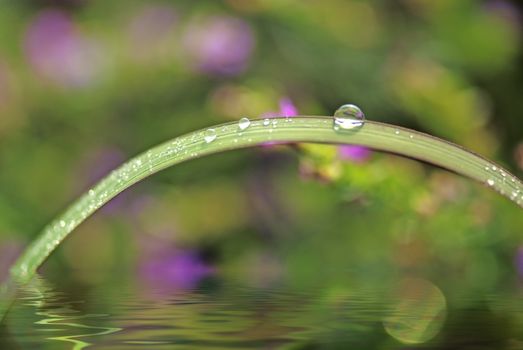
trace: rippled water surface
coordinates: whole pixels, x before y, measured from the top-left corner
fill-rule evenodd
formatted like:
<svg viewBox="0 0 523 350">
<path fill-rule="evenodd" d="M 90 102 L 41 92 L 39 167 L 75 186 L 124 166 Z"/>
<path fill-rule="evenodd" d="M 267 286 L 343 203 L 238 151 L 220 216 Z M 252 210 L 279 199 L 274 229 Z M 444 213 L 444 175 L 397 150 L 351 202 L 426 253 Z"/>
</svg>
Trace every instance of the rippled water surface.
<svg viewBox="0 0 523 350">
<path fill-rule="evenodd" d="M 465 300 L 454 309 L 439 288 L 426 280 L 410 280 L 395 292 L 366 288 L 330 290 L 326 292 L 320 288 L 298 291 L 283 287 L 267 289 L 246 287 L 239 284 L 214 282 L 190 291 L 153 291 L 132 286 L 124 286 L 119 290 L 104 290 L 102 286 L 80 290 L 72 296 L 40 278 L 22 291 L 0 328 L 0 349 L 259 349 L 408 349 L 423 348 L 440 349 L 523 349 L 522 309 L 518 298 L 508 300 L 502 296 L 486 295 L 476 300 Z"/>
</svg>

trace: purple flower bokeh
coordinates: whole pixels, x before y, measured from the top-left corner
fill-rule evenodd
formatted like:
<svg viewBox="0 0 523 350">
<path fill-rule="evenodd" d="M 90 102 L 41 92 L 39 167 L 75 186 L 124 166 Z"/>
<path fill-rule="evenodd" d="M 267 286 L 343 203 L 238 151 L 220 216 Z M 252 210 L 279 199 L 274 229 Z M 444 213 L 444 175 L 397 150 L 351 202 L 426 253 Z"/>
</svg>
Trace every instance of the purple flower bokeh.
<svg viewBox="0 0 523 350">
<path fill-rule="evenodd" d="M 282 116 L 289 117 L 296 116 L 298 115 L 298 111 L 296 107 L 293 103 L 291 99 L 287 97 L 285 97 L 280 99 L 279 105 L 280 109 L 279 111 Z"/>
<path fill-rule="evenodd" d="M 155 248 L 151 249 L 142 256 L 138 272 L 141 279 L 156 290 L 161 292 L 182 291 L 193 289 L 205 278 L 212 276 L 215 272 L 215 268 L 206 263 L 197 251 L 188 249 L 182 249 L 158 244 Z"/>
<path fill-rule="evenodd" d="M 509 1 L 501 0 L 491 0 L 486 2 L 485 7 L 487 11 L 498 16 L 502 18 L 515 27 L 518 28 L 521 26 L 521 14 L 516 5 Z"/>
<path fill-rule="evenodd" d="M 25 34 L 24 43 L 25 53 L 30 64 L 41 77 L 63 87 L 80 87 L 88 85 L 97 79 L 100 72 L 100 58 L 101 51 L 97 45 L 79 32 L 69 16 L 65 12 L 58 10 L 45 10 L 40 13 L 31 21 Z"/>
<path fill-rule="evenodd" d="M 247 68 L 254 46 L 255 42 L 252 30 L 248 23 L 238 18 L 227 16 L 213 16 L 189 24 L 185 31 L 183 39 L 183 45 L 196 69 L 204 73 L 215 75 L 233 76 L 241 73 Z"/>
<path fill-rule="evenodd" d="M 515 255 L 514 260 L 514 264 L 517 272 L 520 277 L 523 277 L 523 246 L 520 246 L 516 252 Z"/>
<path fill-rule="evenodd" d="M 266 112 L 261 115 L 262 118 L 269 118 L 288 117 L 292 117 L 298 115 L 298 111 L 296 107 L 292 101 L 289 97 L 282 97 L 279 101 L 279 112 Z M 262 144 L 262 147 L 268 147 L 276 145 L 287 144 L 287 142 L 266 142 Z"/>
<path fill-rule="evenodd" d="M 284 96 L 286 97 L 282 97 L 279 101 L 279 109 L 277 112 L 271 111 L 266 112 L 262 114 L 261 115 L 262 118 L 268 118 L 289 117 L 298 116 L 298 111 L 292 100 L 288 97 Z"/>
<path fill-rule="evenodd" d="M 338 147 L 338 157 L 342 160 L 352 161 L 358 163 L 364 162 L 369 158 L 371 154 L 371 150 L 367 147 L 356 145 L 342 145 Z"/>
</svg>

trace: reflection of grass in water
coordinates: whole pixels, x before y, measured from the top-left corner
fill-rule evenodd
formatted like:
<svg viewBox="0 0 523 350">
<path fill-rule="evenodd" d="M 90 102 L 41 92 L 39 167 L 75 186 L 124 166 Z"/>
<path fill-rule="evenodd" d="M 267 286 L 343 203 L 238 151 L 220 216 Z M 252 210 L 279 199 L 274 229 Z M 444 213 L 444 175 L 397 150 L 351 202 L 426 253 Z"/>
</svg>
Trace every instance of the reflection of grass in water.
<svg viewBox="0 0 523 350">
<path fill-rule="evenodd" d="M 35 322 L 35 324 L 47 326 L 65 326 L 65 328 L 43 328 L 42 331 L 57 332 L 66 332 L 71 333 L 76 329 L 81 329 L 86 330 L 86 333 L 48 337 L 45 339 L 73 343 L 72 350 L 81 350 L 93 344 L 77 339 L 81 338 L 105 335 L 114 333 L 120 331 L 122 328 L 111 327 L 93 326 L 77 322 L 77 320 L 87 319 L 91 320 L 97 318 L 107 317 L 109 315 L 103 314 L 96 314 L 74 315 L 79 312 L 73 308 L 70 302 L 64 301 L 59 294 L 53 291 L 50 286 L 37 276 L 27 285 L 23 287 L 23 293 L 29 294 L 19 299 L 26 305 L 35 307 L 35 314 L 44 318 Z M 58 307 L 57 311 L 48 311 L 45 309 Z"/>
<path fill-rule="evenodd" d="M 77 320 L 77 319 L 101 317 L 108 316 L 103 314 L 90 314 L 79 316 L 63 316 L 46 312 L 36 312 L 36 314 L 47 318 L 41 320 L 35 323 L 45 325 L 61 325 L 70 327 L 91 330 L 95 332 L 91 332 L 82 334 L 61 336 L 57 337 L 50 337 L 46 339 L 70 342 L 74 344 L 72 350 L 79 350 L 93 344 L 76 339 L 86 337 L 99 336 L 114 333 L 121 330 L 121 328 L 109 327 L 99 327 L 87 325 L 86 324 L 67 322 L 70 320 Z"/>
<path fill-rule="evenodd" d="M 223 349 L 271 346 L 280 349 L 314 349 L 318 348 L 357 349 L 383 348 L 385 342 L 391 348 L 404 348 L 386 335 L 380 321 L 396 322 L 398 332 L 394 338 L 403 342 L 424 342 L 435 331 L 423 332 L 427 324 L 439 331 L 445 315 L 445 304 L 441 304 L 432 283 L 409 277 L 397 295 L 391 295 L 391 285 L 380 280 L 372 284 L 352 283 L 350 287 L 327 288 L 321 283 L 307 289 L 299 288 L 254 289 L 246 285 L 228 284 L 160 297 L 143 294 L 140 286 L 131 281 L 129 285 L 118 283 L 121 292 L 115 294 L 107 293 L 108 285 L 100 285 L 90 290 L 87 301 L 90 310 L 110 308 L 110 316 L 103 319 L 75 318 L 80 306 L 77 301 L 56 293 L 45 293 L 45 302 L 39 307 L 24 307 L 24 300 L 18 300 L 9 316 L 8 326 L 13 332 L 9 334 L 12 346 L 5 346 L 6 349 L 41 347 L 56 349 L 82 348 L 83 343 L 93 343 L 93 348 L 151 348 L 155 346 L 168 348 L 199 349 L 204 348 Z M 488 342 L 493 333 L 496 340 L 517 337 L 517 319 L 521 310 L 510 309 L 508 314 L 517 318 L 502 316 L 510 323 L 499 322 L 499 315 L 475 311 L 463 317 L 463 312 L 454 305 L 449 312 L 450 317 L 443 334 L 425 347 L 436 348 L 451 344 L 456 337 L 463 337 L 463 332 L 471 331 L 465 339 L 483 339 L 476 344 L 497 344 L 491 348 L 503 348 L 502 343 Z M 67 323 L 92 324 L 98 326 L 121 327 L 123 330 L 103 335 L 103 329 L 81 329 Z M 40 317 L 37 311 L 58 315 L 62 320 L 41 324 L 36 321 L 50 319 L 45 315 Z M 24 299 L 33 304 L 40 299 Z M 515 296 L 506 303 L 514 305 Z M 62 335 L 74 335 L 63 340 Z"/>
<path fill-rule="evenodd" d="M 271 143 L 305 142 L 339 144 L 357 144 L 429 162 L 448 169 L 486 184 L 523 207 L 523 184 L 515 177 L 497 165 L 456 145 L 416 131 L 376 122 L 367 122 L 360 128 L 353 130 L 333 130 L 333 117 L 295 117 L 273 119 L 270 123 L 260 120 L 253 120 L 247 129 L 242 129 L 238 123 L 229 123 L 213 127 L 213 137 L 211 141 L 204 129 L 179 137 L 155 147 L 130 160 L 101 181 L 75 202 L 61 215 L 47 226 L 39 237 L 29 246 L 11 269 L 11 279 L 24 283 L 31 279 L 36 270 L 63 240 L 81 223 L 112 198 L 132 185 L 161 170 L 188 160 L 220 152 Z"/>
</svg>

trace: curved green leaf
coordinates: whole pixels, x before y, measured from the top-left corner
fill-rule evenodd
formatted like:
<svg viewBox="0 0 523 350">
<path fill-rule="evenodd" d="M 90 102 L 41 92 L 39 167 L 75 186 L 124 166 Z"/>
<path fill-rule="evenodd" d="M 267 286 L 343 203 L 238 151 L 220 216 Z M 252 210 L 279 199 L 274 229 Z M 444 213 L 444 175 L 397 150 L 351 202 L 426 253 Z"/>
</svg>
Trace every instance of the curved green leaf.
<svg viewBox="0 0 523 350">
<path fill-rule="evenodd" d="M 182 162 L 207 155 L 230 150 L 256 146 L 269 142 L 279 142 L 283 143 L 304 142 L 338 144 L 356 144 L 429 162 L 481 182 L 523 207 L 523 185 L 521 181 L 500 166 L 482 157 L 459 146 L 432 136 L 412 130 L 382 123 L 367 121 L 361 128 L 349 130 L 335 131 L 333 127 L 333 117 L 308 117 L 276 118 L 269 121 L 253 120 L 248 128 L 242 131 L 237 123 L 229 123 L 211 127 L 216 134 L 216 139 L 205 138 L 207 130 L 200 130 L 181 136 L 152 148 L 130 160 L 114 171 L 71 205 L 67 210 L 48 225 L 43 231 L 27 248 L 10 270 L 10 281 L 3 285 L 6 290 L 9 283 L 25 283 L 33 277 L 37 269 L 46 259 L 75 228 L 116 195 L 143 179 L 161 170 Z"/>
</svg>

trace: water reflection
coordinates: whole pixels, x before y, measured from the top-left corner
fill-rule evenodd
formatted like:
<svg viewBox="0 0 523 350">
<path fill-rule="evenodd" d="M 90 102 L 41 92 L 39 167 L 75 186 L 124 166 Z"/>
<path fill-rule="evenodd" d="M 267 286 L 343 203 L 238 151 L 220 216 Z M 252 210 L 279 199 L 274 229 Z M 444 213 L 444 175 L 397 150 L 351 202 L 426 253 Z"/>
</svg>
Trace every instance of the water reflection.
<svg viewBox="0 0 523 350">
<path fill-rule="evenodd" d="M 421 279 L 409 278 L 401 281 L 399 289 L 397 293 L 398 301 L 394 307 L 392 312 L 384 319 L 383 323 L 386 331 L 394 338 L 403 343 L 410 344 L 424 343 L 438 334 L 442 327 L 446 316 L 446 301 L 445 297 L 439 288 L 429 281 Z"/>
<path fill-rule="evenodd" d="M 84 301 L 69 301 L 64 294 L 56 291 L 44 280 L 37 276 L 32 282 L 20 289 L 18 298 L 9 314 L 8 321 L 6 321 L 8 331 L 14 339 L 24 339 L 20 344 L 39 344 L 51 342 L 54 348 L 60 348 L 76 350 L 83 349 L 93 344 L 87 341 L 91 338 L 118 332 L 122 328 L 101 326 L 99 318 L 106 318 L 108 314 L 94 314 L 81 312 L 75 304 L 82 304 Z M 32 324 L 25 324 L 29 319 L 33 320 Z M 69 347 L 62 343 L 69 343 Z M 20 327 L 21 323 L 25 326 Z"/>
<path fill-rule="evenodd" d="M 458 307 L 447 299 L 453 295 L 445 293 L 432 282 L 420 279 L 404 279 L 396 293 L 385 285 L 371 288 L 351 287 L 295 289 L 281 286 L 273 289 L 247 287 L 242 284 L 222 281 L 214 277 L 196 288 L 165 294 L 163 290 L 143 292 L 144 286 L 136 281 L 119 283 L 119 289 L 112 285 L 90 286 L 81 290 L 82 298 L 59 291 L 45 280 L 38 278 L 23 289 L 0 328 L 0 349 L 79 349 L 92 348 L 115 349 L 369 349 L 406 349 L 433 348 L 452 348 L 467 349 L 492 348 L 503 349 L 508 344 L 521 343 L 521 337 L 510 328 L 518 325 L 521 312 L 511 307 L 522 302 L 507 301 L 507 297 L 488 296 L 482 299 L 466 301 L 466 306 Z"/>
</svg>

